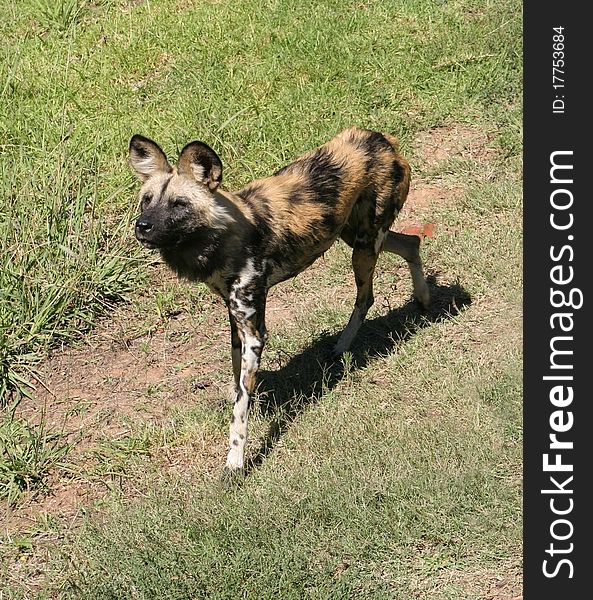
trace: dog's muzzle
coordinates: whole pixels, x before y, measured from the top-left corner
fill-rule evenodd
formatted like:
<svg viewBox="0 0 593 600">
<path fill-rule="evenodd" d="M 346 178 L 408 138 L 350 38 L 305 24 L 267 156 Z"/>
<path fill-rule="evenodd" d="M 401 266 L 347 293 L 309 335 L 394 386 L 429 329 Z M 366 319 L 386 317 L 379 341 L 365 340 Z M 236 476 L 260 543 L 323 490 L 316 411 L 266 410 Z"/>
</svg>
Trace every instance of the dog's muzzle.
<svg viewBox="0 0 593 600">
<path fill-rule="evenodd" d="M 150 240 L 148 235 L 154 228 L 153 224 L 145 220 L 140 219 L 136 222 L 135 229 L 135 235 L 138 241 L 145 247 L 151 249 L 157 246 Z"/>
</svg>

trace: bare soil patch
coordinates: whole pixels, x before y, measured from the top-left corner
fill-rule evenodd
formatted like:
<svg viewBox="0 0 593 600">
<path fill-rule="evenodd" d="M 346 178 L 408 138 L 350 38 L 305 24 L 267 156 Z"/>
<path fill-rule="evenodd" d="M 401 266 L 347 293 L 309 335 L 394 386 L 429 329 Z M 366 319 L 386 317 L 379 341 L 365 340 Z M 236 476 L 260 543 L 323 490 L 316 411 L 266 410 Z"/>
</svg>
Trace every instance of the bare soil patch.
<svg viewBox="0 0 593 600">
<path fill-rule="evenodd" d="M 471 159 L 481 162 L 488 162 L 494 158 L 496 151 L 493 147 L 489 135 L 483 129 L 463 124 L 456 124 L 448 126 L 437 127 L 420 133 L 414 140 L 414 153 L 422 168 L 427 169 L 452 158 Z"/>
<path fill-rule="evenodd" d="M 121 484 L 124 473 L 109 472 L 103 463 L 117 459 L 118 443 L 122 448 L 121 453 L 140 454 L 146 450 L 130 439 L 133 430 L 142 425 L 158 427 L 177 408 L 190 406 L 198 393 L 206 402 L 220 403 L 222 381 L 227 376 L 227 366 L 222 355 L 229 335 L 215 309 L 215 297 L 208 297 L 204 302 L 214 318 L 206 324 L 200 322 L 198 306 L 194 315 L 187 308 L 173 314 L 156 314 L 153 300 L 148 295 L 133 303 L 119 306 L 76 346 L 55 351 L 40 367 L 33 397 L 22 401 L 18 408 L 17 415 L 34 424 L 44 422 L 47 430 L 62 433 L 64 441 L 73 445 L 66 459 L 69 467 L 48 477 L 46 491 L 37 491 L 0 519 L 0 527 L 9 534 L 49 515 L 68 520 L 76 513 L 80 504 L 98 499 L 114 487 L 114 479 Z M 152 272 L 152 294 L 175 294 L 182 285 L 160 264 Z M 169 457 L 172 466 L 178 463 L 172 451 Z M 188 459 L 194 460 L 196 454 L 188 451 Z"/>
</svg>

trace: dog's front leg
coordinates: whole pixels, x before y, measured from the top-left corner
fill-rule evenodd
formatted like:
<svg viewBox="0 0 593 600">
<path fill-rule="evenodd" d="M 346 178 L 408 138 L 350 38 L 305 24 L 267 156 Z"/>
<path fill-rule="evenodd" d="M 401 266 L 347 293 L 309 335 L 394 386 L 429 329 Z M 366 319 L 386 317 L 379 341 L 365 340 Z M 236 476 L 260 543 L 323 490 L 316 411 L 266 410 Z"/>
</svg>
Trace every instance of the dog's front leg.
<svg viewBox="0 0 593 600">
<path fill-rule="evenodd" d="M 236 386 L 233 409 L 230 426 L 229 452 L 226 463 L 227 474 L 233 475 L 241 472 L 244 467 L 244 454 L 247 437 L 248 419 L 248 412 L 251 399 L 255 389 L 256 376 L 265 342 L 266 337 L 265 324 L 265 298 L 254 299 L 255 293 L 244 294 L 239 290 L 229 298 L 229 310 L 231 321 L 231 332 L 235 326 L 235 334 L 240 343 L 240 369 L 239 365 L 239 349 L 233 345 L 233 365 L 235 376 Z"/>
</svg>

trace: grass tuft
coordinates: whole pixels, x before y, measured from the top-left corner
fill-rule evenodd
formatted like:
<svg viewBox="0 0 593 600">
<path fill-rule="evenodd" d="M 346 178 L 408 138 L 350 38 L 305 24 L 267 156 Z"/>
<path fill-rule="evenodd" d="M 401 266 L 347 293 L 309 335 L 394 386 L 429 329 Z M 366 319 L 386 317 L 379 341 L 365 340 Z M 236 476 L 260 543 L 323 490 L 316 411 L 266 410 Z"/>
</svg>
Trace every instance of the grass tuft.
<svg viewBox="0 0 593 600">
<path fill-rule="evenodd" d="M 64 459 L 71 448 L 71 444 L 66 442 L 62 433 L 48 430 L 43 414 L 38 425 L 33 425 L 19 418 L 14 417 L 14 406 L 2 413 L 0 423 L 0 499 L 4 500 L 10 505 L 15 505 L 21 498 L 24 493 L 35 492 L 46 488 L 46 477 L 56 468 L 65 467 Z"/>
<path fill-rule="evenodd" d="M 36 0 L 37 15 L 41 23 L 49 29 L 54 29 L 61 33 L 65 32 L 77 22 L 83 14 L 86 2 L 83 0 Z"/>
</svg>

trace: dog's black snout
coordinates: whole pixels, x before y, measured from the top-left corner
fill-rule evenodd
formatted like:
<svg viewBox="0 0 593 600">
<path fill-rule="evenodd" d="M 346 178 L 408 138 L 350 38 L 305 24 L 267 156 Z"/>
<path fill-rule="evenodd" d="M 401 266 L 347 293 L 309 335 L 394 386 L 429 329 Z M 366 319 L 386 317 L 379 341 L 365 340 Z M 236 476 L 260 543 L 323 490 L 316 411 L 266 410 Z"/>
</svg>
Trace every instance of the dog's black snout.
<svg viewBox="0 0 593 600">
<path fill-rule="evenodd" d="M 136 223 L 136 231 L 143 234 L 149 233 L 153 228 L 153 224 L 145 220 L 138 220 Z"/>
</svg>

